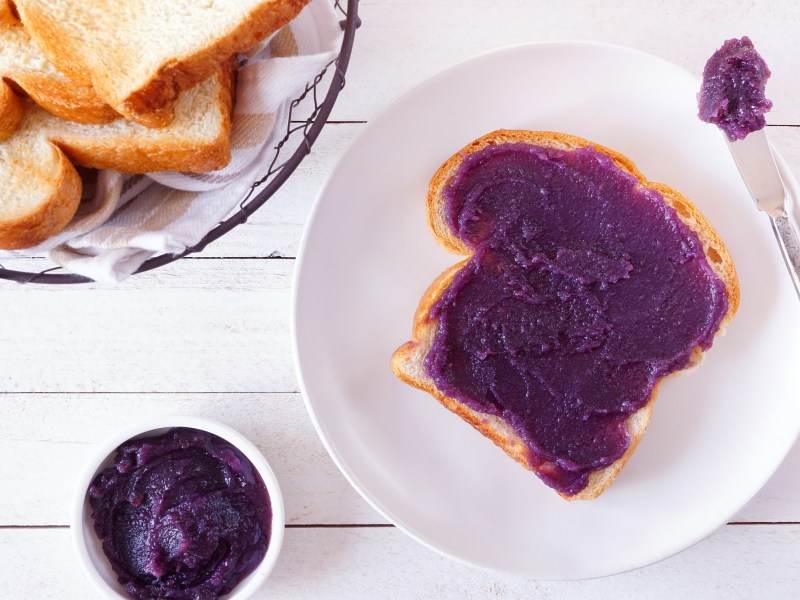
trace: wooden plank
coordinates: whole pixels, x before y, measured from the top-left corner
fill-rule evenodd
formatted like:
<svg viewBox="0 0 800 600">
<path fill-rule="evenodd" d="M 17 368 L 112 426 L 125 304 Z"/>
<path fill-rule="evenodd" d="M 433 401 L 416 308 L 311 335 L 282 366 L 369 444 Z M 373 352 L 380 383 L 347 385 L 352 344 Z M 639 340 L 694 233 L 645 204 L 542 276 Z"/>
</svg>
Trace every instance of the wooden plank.
<svg viewBox="0 0 800 600">
<path fill-rule="evenodd" d="M 300 394 L 8 394 L 0 397 L 0 476 L 4 490 L 0 497 L 0 525 L 66 525 L 76 479 L 93 455 L 97 445 L 137 420 L 156 415 L 192 415 L 218 420 L 236 429 L 253 441 L 271 463 L 281 483 L 286 506 L 287 522 L 291 524 L 377 524 L 386 522 L 348 483 L 327 454 L 312 425 Z M 731 520 L 739 522 L 800 522 L 800 480 L 795 476 L 800 468 L 800 447 L 799 443 L 760 494 Z"/>
<path fill-rule="evenodd" d="M 278 598 L 407 598 L 412 597 L 460 600 L 494 598 L 569 598 L 573 600 L 608 598 L 623 600 L 673 600 L 677 598 L 704 598 L 749 599 L 755 596 L 773 599 L 796 598 L 798 569 L 800 565 L 800 526 L 726 526 L 693 548 L 658 564 L 621 575 L 588 581 L 558 582 L 539 581 L 493 574 L 458 564 L 422 547 L 395 529 L 341 530 L 289 530 L 285 550 L 268 587 L 271 594 Z"/>
<path fill-rule="evenodd" d="M 294 260 L 197 260 L 183 261 L 131 279 L 118 287 L 90 286 L 31 286 L 10 288 L 4 296 L 4 321 L 18 326 L 0 328 L 0 390 L 8 392 L 53 391 L 89 392 L 210 391 L 216 392 L 245 391 L 293 392 L 298 390 L 292 362 L 289 326 L 291 283 Z M 26 261 L 3 262 L 15 266 Z"/>
<path fill-rule="evenodd" d="M 755 597 L 782 600 L 796 599 L 800 556 L 800 526 L 727 526 L 690 549 L 660 563 L 620 575 L 592 580 L 565 582 L 538 581 L 492 573 L 465 566 L 434 553 L 394 528 L 288 528 L 279 562 L 270 578 L 254 598 L 310 599 L 375 598 L 404 600 L 412 597 L 463 600 L 493 598 L 564 598 L 594 600 L 598 598 L 666 600 L 697 598 L 747 600 Z M 0 529 L 0 567 L 6 588 L 20 596 L 40 599 L 85 598 L 98 597 L 72 555 L 68 529 Z"/>
<path fill-rule="evenodd" d="M 282 487 L 288 524 L 386 523 L 350 486 L 329 457 L 315 431 L 299 394 L 224 394 L 15 394 L 0 396 L 0 478 L 3 483 L 0 495 L 0 525 L 65 525 L 69 523 L 69 510 L 75 493 L 75 481 L 95 454 L 97 446 L 130 424 L 157 415 L 189 415 L 215 419 L 239 431 L 254 443 L 270 462 Z"/>
<path fill-rule="evenodd" d="M 207 415 L 234 426 L 256 442 L 275 467 L 283 484 L 290 521 L 297 524 L 382 522 L 352 490 L 324 452 L 296 394 L 264 393 L 297 391 L 291 362 L 288 326 L 292 261 L 240 260 L 188 260 L 113 288 L 94 286 L 68 289 L 5 286 L 5 327 L 0 328 L 0 390 L 11 393 L 0 396 L 0 525 L 42 525 L 65 522 L 72 477 L 104 436 L 143 414 L 174 413 Z M 510 43 L 549 39 L 591 39 L 628 45 L 657 54 L 699 73 L 704 59 L 724 38 L 749 33 L 774 70 L 767 93 L 775 102 L 770 123 L 800 125 L 799 55 L 793 47 L 800 9 L 796 2 L 709 2 L 640 3 L 635 0 L 563 2 L 556 8 L 527 0 L 509 0 L 487 4 L 485 0 L 361 0 L 363 23 L 346 86 L 332 118 L 364 122 L 413 84 L 469 56 Z M 257 597 L 304 598 L 484 598 L 488 597 L 593 598 L 796 598 L 800 567 L 800 525 L 728 526 L 690 550 L 660 564 L 620 576 L 587 582 L 537 582 L 481 572 L 443 559 L 392 528 L 290 528 L 284 552 L 271 582 Z M 210 247 L 202 257 L 294 256 L 314 197 L 346 146 L 364 124 L 327 125 L 312 154 L 276 196 L 246 224 Z M 0 574 L 13 596 L 37 598 L 96 598 L 76 569 L 66 529 L 0 529 Z M 779 471 L 756 498 L 734 518 L 738 521 L 797 521 L 800 508 L 800 446 L 796 445 Z M 800 175 L 800 127 L 770 127 L 770 136 L 796 173 Z"/>
<path fill-rule="evenodd" d="M 707 59 L 725 39 L 748 34 L 773 70 L 767 92 L 775 104 L 768 121 L 775 124 L 800 124 L 800 105 L 795 101 L 800 94 L 800 55 L 796 50 L 795 36 L 788 33 L 800 20 L 800 7 L 790 0 L 775 2 L 721 1 L 699 3 L 689 0 L 659 3 L 619 0 L 612 2 L 571 0 L 557 5 L 526 0 L 509 0 L 487 4 L 486 0 L 394 0 L 361 0 L 360 11 L 364 25 L 357 34 L 354 58 L 348 71 L 347 85 L 334 110 L 333 118 L 347 120 L 367 120 L 389 102 L 413 85 L 452 65 L 478 54 L 508 45 L 550 40 L 588 40 L 628 46 L 664 58 L 700 75 Z"/>
</svg>

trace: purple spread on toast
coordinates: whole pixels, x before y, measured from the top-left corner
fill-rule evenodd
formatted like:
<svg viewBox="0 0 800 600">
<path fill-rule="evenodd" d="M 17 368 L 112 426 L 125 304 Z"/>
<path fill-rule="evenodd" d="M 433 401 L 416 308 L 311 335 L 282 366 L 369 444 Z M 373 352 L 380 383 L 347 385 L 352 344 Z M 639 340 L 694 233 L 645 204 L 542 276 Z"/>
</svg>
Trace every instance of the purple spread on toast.
<svg viewBox="0 0 800 600">
<path fill-rule="evenodd" d="M 694 347 L 708 349 L 729 305 L 725 285 L 711 270 L 700 241 L 656 191 L 642 189 L 635 178 L 617 168 L 609 157 L 589 147 L 576 150 L 559 150 L 518 143 L 489 146 L 466 157 L 444 194 L 449 227 L 474 253 L 430 311 L 440 325 L 425 361 L 426 372 L 443 392 L 476 411 L 504 417 L 528 446 L 528 462 L 546 484 L 572 497 L 586 487 L 589 474 L 620 459 L 630 444 L 624 421 L 648 402 L 657 379 L 688 366 Z"/>
<path fill-rule="evenodd" d="M 96 533 L 102 541 L 103 549 L 120 581 L 133 598 L 212 599 L 229 592 L 263 560 L 270 540 L 271 506 L 266 487 L 250 461 L 237 449 L 217 436 L 199 430 L 179 428 L 160 436 L 129 441 L 118 448 L 114 465 L 97 475 L 89 491 Z"/>
<path fill-rule="evenodd" d="M 748 134 L 763 128 L 766 123 L 764 114 L 772 108 L 772 102 L 765 97 L 766 83 L 771 74 L 765 62 L 755 49 L 750 39 L 745 36 L 740 39 L 728 39 L 711 57 L 704 68 L 702 85 L 698 98 L 700 119 L 708 123 L 716 124 L 733 141 L 744 139 Z"/>
</svg>

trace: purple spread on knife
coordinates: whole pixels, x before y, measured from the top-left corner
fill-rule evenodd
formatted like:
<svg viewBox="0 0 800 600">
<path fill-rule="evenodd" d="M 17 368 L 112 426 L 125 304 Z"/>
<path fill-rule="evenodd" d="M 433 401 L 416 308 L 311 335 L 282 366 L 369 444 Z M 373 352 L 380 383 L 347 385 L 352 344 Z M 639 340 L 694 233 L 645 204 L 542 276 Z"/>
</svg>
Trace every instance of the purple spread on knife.
<svg viewBox="0 0 800 600">
<path fill-rule="evenodd" d="M 571 497 L 587 486 L 589 473 L 617 461 L 630 445 L 624 421 L 647 402 L 658 379 L 688 365 L 694 347 L 708 348 L 729 304 L 724 283 L 712 272 L 697 235 L 686 226 L 658 192 L 641 188 L 635 178 L 617 168 L 609 157 L 589 147 L 573 150 L 560 150 L 518 143 L 489 146 L 466 157 L 444 192 L 448 225 L 474 253 L 433 307 L 430 316 L 440 324 L 424 364 L 428 374 L 445 394 L 480 412 L 504 416 L 527 445 L 529 463 L 546 484 Z"/>
<path fill-rule="evenodd" d="M 766 123 L 764 114 L 772 108 L 772 102 L 765 97 L 766 83 L 771 74 L 765 62 L 755 49 L 750 39 L 746 36 L 739 39 L 728 39 L 709 59 L 704 69 L 701 90 L 698 96 L 699 118 L 705 122 L 715 124 L 726 133 L 731 141 L 744 139 L 748 134 L 763 128 Z"/>
<path fill-rule="evenodd" d="M 161 436 L 129 441 L 118 448 L 114 466 L 99 473 L 88 490 L 96 531 L 113 569 L 132 597 L 140 599 L 163 598 L 210 600 L 229 592 L 262 561 L 270 540 L 271 506 L 265 485 L 248 459 L 229 443 L 209 433 L 192 429 L 176 428 Z"/>
</svg>

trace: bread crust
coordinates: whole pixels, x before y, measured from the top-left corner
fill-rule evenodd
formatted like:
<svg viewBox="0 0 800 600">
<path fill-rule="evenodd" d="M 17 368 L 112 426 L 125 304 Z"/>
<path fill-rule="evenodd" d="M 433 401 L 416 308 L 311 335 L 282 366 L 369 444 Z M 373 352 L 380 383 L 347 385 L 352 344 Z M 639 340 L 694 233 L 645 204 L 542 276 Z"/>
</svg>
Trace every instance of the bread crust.
<svg viewBox="0 0 800 600">
<path fill-rule="evenodd" d="M 24 106 L 22 102 L 9 85 L 0 79 L 0 142 L 4 141 L 12 135 L 17 129 L 24 115 Z"/>
<path fill-rule="evenodd" d="M 728 309 L 715 335 L 720 335 L 738 310 L 740 292 L 736 271 L 729 253 L 719 237 L 703 214 L 684 196 L 669 186 L 648 181 L 629 158 L 615 151 L 578 137 L 556 132 L 512 130 L 497 130 L 475 140 L 456 153 L 437 170 L 430 183 L 427 199 L 429 225 L 437 241 L 447 250 L 468 257 L 440 275 L 431 285 L 421 299 L 414 318 L 411 341 L 401 346 L 392 356 L 391 367 L 397 377 L 408 384 L 428 392 L 447 408 L 462 418 L 526 468 L 533 471 L 547 468 L 547 464 L 534 467 L 529 464 L 527 450 L 523 441 L 509 425 L 499 417 L 475 411 L 440 391 L 425 371 L 424 361 L 438 329 L 438 321 L 430 317 L 431 310 L 458 272 L 469 260 L 471 251 L 446 224 L 443 192 L 467 156 L 491 145 L 522 143 L 568 150 L 590 146 L 609 157 L 618 168 L 636 178 L 642 187 L 658 191 L 668 205 L 675 209 L 680 220 L 696 233 L 702 243 L 709 265 L 725 286 L 728 297 Z M 632 455 L 642 438 L 652 415 L 652 408 L 663 378 L 657 381 L 646 404 L 626 420 L 625 425 L 631 442 L 623 456 L 609 466 L 591 473 L 586 487 L 574 496 L 559 495 L 568 500 L 597 498 L 614 480 Z M 670 376 L 692 369 L 701 362 L 704 352 L 697 346 L 693 351 L 688 365 Z"/>
<path fill-rule="evenodd" d="M 236 65 L 232 59 L 217 68 L 213 76 L 217 81 L 214 105 L 227 117 L 222 120 L 222 127 L 217 130 L 215 138 L 198 147 L 195 141 L 174 139 L 166 143 L 165 139 L 156 138 L 150 145 L 121 139 L 110 145 L 106 140 L 93 141 L 90 137 L 53 136 L 53 140 L 75 164 L 96 169 L 112 169 L 129 173 L 143 173 L 170 170 L 203 173 L 222 168 L 229 163 L 231 157 L 230 136 L 232 125 L 231 121 L 236 83 Z"/>
<path fill-rule="evenodd" d="M 82 190 L 82 183 L 79 175 L 74 167 L 64 154 L 54 147 L 53 151 L 57 154 L 57 165 L 47 197 L 28 213 L 16 219 L 0 219 L 0 249 L 11 250 L 29 248 L 37 245 L 64 229 L 76 212 L 80 202 Z M 27 168 L 37 168 L 33 164 Z"/>
<path fill-rule="evenodd" d="M 164 127 L 174 119 L 174 107 L 181 93 L 205 80 L 222 64 L 236 53 L 248 50 L 296 16 L 309 0 L 265 0 L 247 13 L 242 14 L 236 25 L 227 31 L 221 32 L 204 46 L 187 53 L 174 55 L 157 66 L 146 80 L 141 81 L 132 89 L 122 89 L 109 68 L 104 72 L 87 68 L 87 64 L 105 64 L 104 59 L 88 60 L 90 53 L 96 56 L 115 50 L 82 42 L 67 35 L 60 21 L 52 18 L 38 1 L 17 0 L 17 9 L 29 34 L 56 67 L 74 81 L 92 88 L 119 113 L 132 120 L 148 127 Z"/>
<path fill-rule="evenodd" d="M 21 249 L 35 246 L 62 230 L 71 220 L 80 202 L 82 184 L 73 164 L 138 173 L 167 170 L 205 172 L 226 166 L 230 159 L 230 132 L 236 69 L 233 61 L 227 61 L 208 83 L 208 87 L 189 92 L 196 95 L 196 101 L 184 108 L 185 128 L 182 121 L 173 125 L 170 130 L 153 131 L 128 123 L 117 129 L 114 125 L 79 125 L 63 121 L 48 114 L 28 100 L 22 102 L 23 122 L 6 141 L 0 143 L 0 175 L 9 180 L 36 182 L 29 195 L 15 196 L 13 185 L 4 191 L 12 206 L 23 197 L 29 199 L 27 212 L 21 215 L 19 210 L 10 211 L 0 218 L 0 249 Z M 192 133 L 192 119 L 205 117 L 216 124 L 207 132 Z M 0 81 L 0 91 L 8 87 Z M 32 152 L 37 147 L 39 154 Z"/>
<path fill-rule="evenodd" d="M 0 62 L 0 76 L 19 91 L 25 93 L 40 106 L 57 117 L 75 122 L 92 124 L 107 123 L 121 116 L 99 97 L 92 87 L 74 82 L 53 68 L 25 31 L 6 0 L 0 0 L 0 46 L 4 51 L 0 55 L 6 58 Z M 4 108 L 0 102 L 0 122 L 7 120 Z M 16 62 L 9 59 L 16 56 Z"/>
<path fill-rule="evenodd" d="M 111 122 L 121 116 L 98 96 L 93 88 L 66 80 L 66 78 L 52 77 L 42 73 L 18 73 L 8 78 L 16 84 L 37 104 L 53 115 L 62 119 L 74 122 L 88 124 L 105 124 Z"/>
<path fill-rule="evenodd" d="M 119 112 L 131 119 L 148 126 L 160 127 L 169 123 L 174 116 L 174 105 L 181 91 L 188 89 L 206 79 L 213 71 L 214 67 L 229 59 L 234 53 L 246 51 L 287 23 L 296 16 L 309 0 L 284 0 L 262 5 L 255 10 L 236 28 L 217 40 L 216 44 L 205 48 L 194 54 L 176 57 L 172 63 L 163 65 L 151 80 L 122 100 L 118 106 Z"/>
</svg>

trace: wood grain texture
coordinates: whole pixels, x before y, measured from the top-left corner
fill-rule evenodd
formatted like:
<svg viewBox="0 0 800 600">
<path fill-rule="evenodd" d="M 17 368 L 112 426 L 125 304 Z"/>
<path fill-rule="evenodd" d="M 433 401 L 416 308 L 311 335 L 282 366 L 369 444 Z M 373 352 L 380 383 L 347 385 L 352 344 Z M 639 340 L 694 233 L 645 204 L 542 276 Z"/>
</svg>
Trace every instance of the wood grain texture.
<svg viewBox="0 0 800 600">
<path fill-rule="evenodd" d="M 281 484 L 288 524 L 364 524 L 387 523 L 352 488 L 338 470 L 324 448 L 313 427 L 300 394 L 49 394 L 7 394 L 0 397 L 0 478 L 4 484 L 0 498 L 0 525 L 68 525 L 71 500 L 76 493 L 75 482 L 102 442 L 130 424 L 158 415 L 191 415 L 214 419 L 232 427 L 254 442 L 270 463 Z M 40 465 L 35 469 L 25 468 L 31 464 Z"/>
<path fill-rule="evenodd" d="M 282 485 L 288 523 L 301 525 L 338 524 L 386 524 L 386 520 L 353 490 L 327 454 L 310 421 L 301 394 L 185 393 L 110 394 L 37 393 L 0 395 L 0 478 L 4 490 L 0 497 L 0 526 L 68 525 L 70 501 L 76 492 L 74 481 L 94 454 L 96 447 L 117 431 L 138 420 L 156 415 L 190 415 L 211 418 L 231 426 L 252 440 L 270 462 Z M 800 468 L 800 447 L 798 443 L 762 491 L 733 518 L 733 522 L 800 522 L 800 480 L 795 476 Z M 40 466 L 36 469 L 26 469 L 30 463 Z"/>
<path fill-rule="evenodd" d="M 61 287 L 0 285 L 5 310 L 0 335 L 0 577 L 19 598 L 97 598 L 77 569 L 65 526 L 76 473 L 104 438 L 144 414 L 189 414 L 216 418 L 249 436 L 270 460 L 283 486 L 289 524 L 284 550 L 274 575 L 256 598 L 520 598 L 563 599 L 796 598 L 800 577 L 800 444 L 796 445 L 770 482 L 733 520 L 763 524 L 728 525 L 694 547 L 661 563 L 626 574 L 592 581 L 544 582 L 505 577 L 466 567 L 435 554 L 393 528 L 350 527 L 386 523 L 349 485 L 325 452 L 304 410 L 292 364 L 289 325 L 293 260 L 260 260 L 269 256 L 294 257 L 316 195 L 346 147 L 376 113 L 412 85 L 475 54 L 510 44 L 541 40 L 578 39 L 616 43 L 651 52 L 699 74 L 708 55 L 726 38 L 748 34 L 774 71 L 767 94 L 775 103 L 767 132 L 796 175 L 800 176 L 800 56 L 796 42 L 800 5 L 794 1 L 641 2 L 637 0 L 568 0 L 558 3 L 535 0 L 361 0 L 361 27 L 345 87 L 331 119 L 349 122 L 326 125 L 310 156 L 262 210 L 199 256 L 132 279 L 118 287 L 89 286 Z M 2 258 L 7 267 L 37 269 L 43 261 Z"/>
<path fill-rule="evenodd" d="M 516 598 L 591 600 L 606 598 L 617 600 L 673 600 L 677 598 L 748 600 L 756 597 L 783 600 L 796 599 L 797 572 L 800 567 L 800 525 L 786 526 L 727 526 L 685 552 L 663 562 L 628 573 L 596 580 L 565 582 L 536 581 L 485 572 L 456 563 L 420 546 L 395 528 L 365 528 L 287 529 L 280 559 L 267 583 L 255 594 L 254 599 L 279 598 L 289 600 L 310 598 L 323 599 L 378 598 L 404 600 L 410 597 L 461 600 Z M 0 529 L 0 556 L 4 556 L 4 582 L 9 590 L 29 589 L 31 580 L 38 582 L 35 599 L 98 598 L 72 556 L 68 529 Z"/>
<path fill-rule="evenodd" d="M 0 360 L 3 366 L 0 382 L 3 391 L 136 392 L 165 391 L 247 392 L 254 391 L 292 392 L 298 389 L 292 361 L 289 326 L 291 281 L 294 261 L 278 260 L 239 261 L 199 260 L 180 262 L 132 279 L 117 287 L 36 285 L 7 289 L 5 319 L 16 326 L 0 328 Z M 6 267 L 32 261 L 2 261 Z"/>
</svg>

